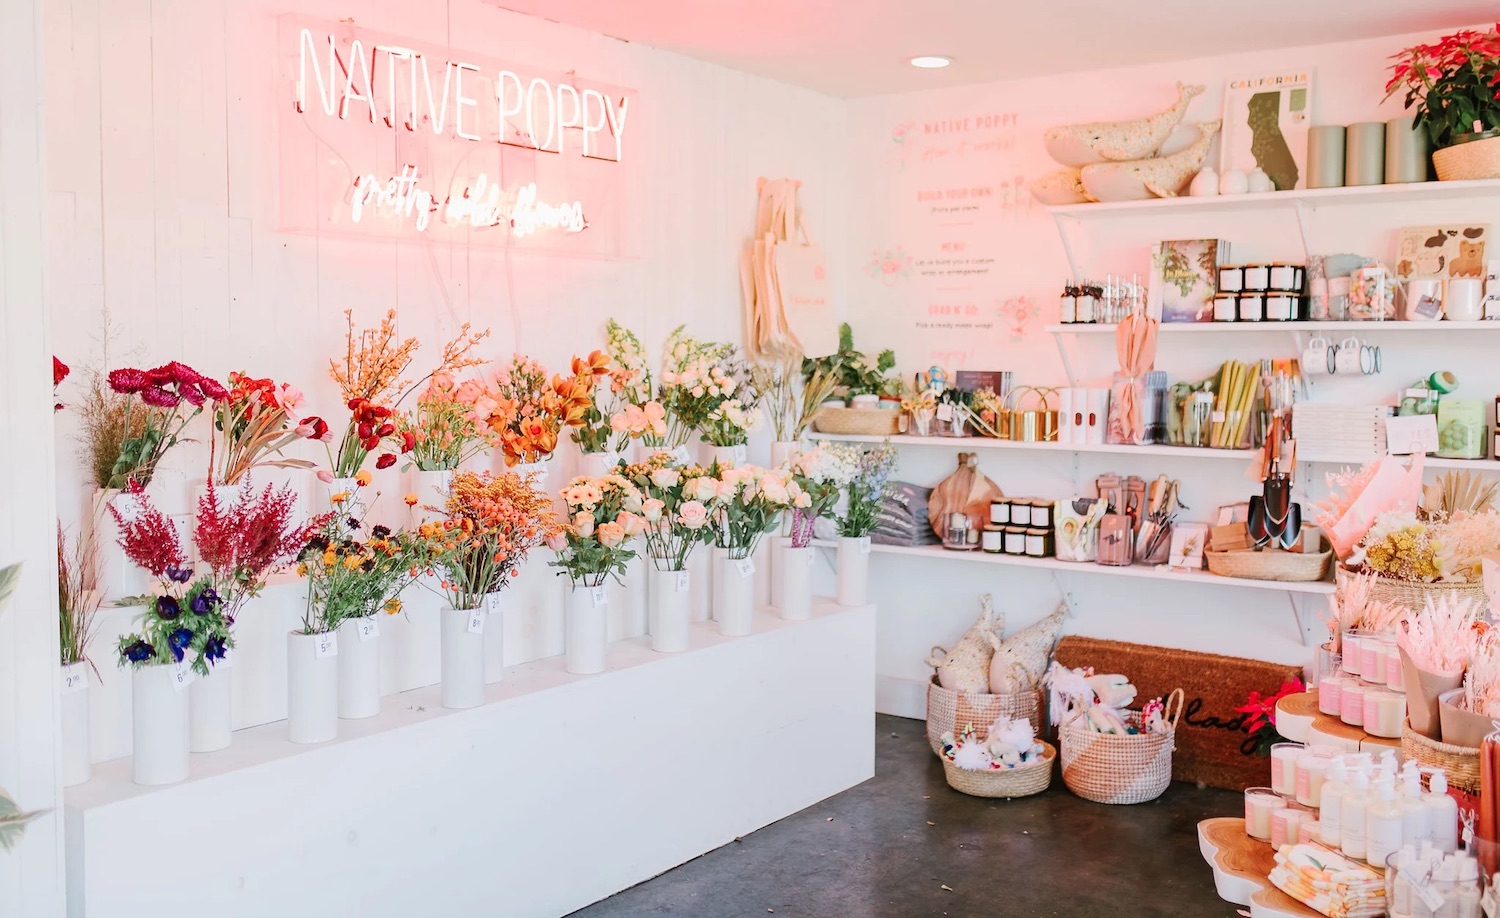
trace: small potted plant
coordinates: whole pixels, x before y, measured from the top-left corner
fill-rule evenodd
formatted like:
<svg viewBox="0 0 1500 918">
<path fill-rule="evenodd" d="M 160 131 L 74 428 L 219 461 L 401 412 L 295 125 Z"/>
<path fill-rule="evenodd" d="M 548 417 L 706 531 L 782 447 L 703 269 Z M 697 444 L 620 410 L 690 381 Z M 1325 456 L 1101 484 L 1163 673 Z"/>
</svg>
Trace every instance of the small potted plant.
<svg viewBox="0 0 1500 918">
<path fill-rule="evenodd" d="M 882 504 L 892 491 L 891 477 L 896 469 L 897 450 L 887 441 L 873 449 L 865 450 L 850 446 L 825 447 L 836 454 L 852 471 L 845 489 L 847 498 L 843 515 L 838 518 L 839 541 L 837 551 L 837 568 L 838 572 L 837 603 L 843 606 L 858 606 L 866 603 L 871 534 L 877 525 Z"/>
<path fill-rule="evenodd" d="M 1415 126 L 1426 131 L 1434 149 L 1433 160 L 1440 180 L 1500 178 L 1500 33 L 1493 27 L 1487 31 L 1467 29 L 1445 36 L 1436 43 L 1414 45 L 1392 56 L 1392 75 L 1386 86 L 1387 98 L 1403 90 L 1405 107 L 1415 112 Z"/>
</svg>

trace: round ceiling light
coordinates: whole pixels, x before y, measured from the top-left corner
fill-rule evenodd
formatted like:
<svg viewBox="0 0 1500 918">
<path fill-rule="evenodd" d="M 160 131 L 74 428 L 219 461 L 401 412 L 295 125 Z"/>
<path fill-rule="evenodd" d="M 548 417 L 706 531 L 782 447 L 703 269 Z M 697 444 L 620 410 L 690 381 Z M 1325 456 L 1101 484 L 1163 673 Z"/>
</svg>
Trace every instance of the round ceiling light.
<svg viewBox="0 0 1500 918">
<path fill-rule="evenodd" d="M 949 66 L 952 62 L 951 58 L 943 56 L 918 56 L 910 59 L 909 63 L 915 67 L 923 69 L 940 69 Z"/>
</svg>

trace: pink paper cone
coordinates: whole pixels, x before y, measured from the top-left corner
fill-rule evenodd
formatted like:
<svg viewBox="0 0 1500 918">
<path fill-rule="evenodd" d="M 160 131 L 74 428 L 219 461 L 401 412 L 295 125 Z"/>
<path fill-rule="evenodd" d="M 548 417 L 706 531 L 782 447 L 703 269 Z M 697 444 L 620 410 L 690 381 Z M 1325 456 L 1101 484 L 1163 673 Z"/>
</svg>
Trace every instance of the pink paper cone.
<svg viewBox="0 0 1500 918">
<path fill-rule="evenodd" d="M 1407 699 L 1408 716 L 1412 729 L 1431 739 L 1442 740 L 1439 696 L 1445 692 L 1460 687 L 1462 683 L 1462 674 L 1448 675 L 1423 671 L 1411 660 L 1405 649 L 1401 648 L 1404 687 Z"/>
</svg>

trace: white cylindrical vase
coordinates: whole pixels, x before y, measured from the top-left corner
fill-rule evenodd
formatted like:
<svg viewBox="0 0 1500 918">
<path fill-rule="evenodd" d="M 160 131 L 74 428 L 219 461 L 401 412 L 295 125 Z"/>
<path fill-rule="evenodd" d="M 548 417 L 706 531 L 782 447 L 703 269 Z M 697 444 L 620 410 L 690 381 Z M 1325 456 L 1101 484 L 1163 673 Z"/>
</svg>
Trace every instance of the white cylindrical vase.
<svg viewBox="0 0 1500 918">
<path fill-rule="evenodd" d="M 114 506 L 126 518 L 139 511 L 139 501 L 135 496 L 115 489 L 95 490 L 91 522 L 94 528 L 95 556 L 93 587 L 101 592 L 105 602 L 115 601 L 126 597 L 144 595 L 150 591 L 151 583 L 150 575 L 131 561 L 119 543 L 121 529 L 109 507 Z"/>
<path fill-rule="evenodd" d="M 545 490 L 549 474 L 548 462 L 524 463 L 509 467 L 508 471 L 516 474 L 524 480 L 530 475 L 534 474 L 533 484 L 536 488 Z"/>
<path fill-rule="evenodd" d="M 417 502 L 413 509 L 414 517 L 418 525 L 444 517 L 450 484 L 455 473 L 453 470 L 426 470 L 414 469 L 410 474 L 408 485 L 409 491 L 417 496 Z"/>
<path fill-rule="evenodd" d="M 648 610 L 649 606 L 647 569 L 651 563 L 644 556 L 645 546 L 638 540 L 632 544 L 638 554 L 627 563 L 620 581 L 610 578 L 606 582 L 611 619 L 619 622 L 619 634 L 611 633 L 613 640 L 647 635 L 648 631 Z"/>
<path fill-rule="evenodd" d="M 378 618 L 374 615 L 346 620 L 340 623 L 337 630 L 339 652 L 337 656 L 337 716 L 341 719 L 362 719 L 379 715 L 381 708 L 380 677 L 380 648 Z"/>
<path fill-rule="evenodd" d="M 769 604 L 774 608 L 779 609 L 782 603 L 782 581 L 780 573 L 780 566 L 784 563 L 783 552 L 784 548 L 790 545 L 790 540 L 786 537 L 778 535 L 765 537 L 763 552 L 767 559 L 771 568 Z"/>
<path fill-rule="evenodd" d="M 729 556 L 729 549 L 711 545 L 708 552 L 708 564 L 706 572 L 709 578 L 709 600 L 706 620 L 716 620 L 723 602 L 722 595 L 722 588 L 725 579 L 722 570 L 725 562 Z M 698 608 L 694 607 L 694 620 L 705 620 L 698 616 Z"/>
<path fill-rule="evenodd" d="M 801 448 L 801 442 L 795 441 L 774 441 L 771 445 L 771 469 L 779 468 L 787 464 L 791 459 Z"/>
<path fill-rule="evenodd" d="M 733 558 L 726 552 L 724 556 L 717 559 L 715 574 L 716 619 L 721 636 L 745 636 L 752 633 L 753 592 L 754 584 L 754 564 L 751 558 Z"/>
<path fill-rule="evenodd" d="M 461 709 L 477 707 L 484 703 L 485 691 L 485 610 L 481 608 L 472 610 L 460 610 L 444 604 L 440 612 L 441 677 L 441 703 L 444 708 Z"/>
<path fill-rule="evenodd" d="M 505 668 L 504 652 L 505 622 L 505 610 L 509 606 L 511 593 L 506 589 L 484 595 L 483 606 L 486 616 L 483 633 L 484 653 L 484 681 L 486 685 L 501 682 L 504 676 Z"/>
<path fill-rule="evenodd" d="M 621 459 L 620 453 L 606 451 L 602 452 L 582 453 L 580 460 L 580 475 L 591 477 L 601 477 L 612 472 Z"/>
<path fill-rule="evenodd" d="M 175 666 L 149 665 L 133 669 L 132 676 L 132 768 L 134 783 L 146 786 L 174 784 L 188 778 L 190 754 L 189 744 L 190 722 L 188 686 L 181 682 Z"/>
<path fill-rule="evenodd" d="M 567 672 L 578 674 L 594 674 L 605 671 L 608 639 L 608 602 L 606 586 L 591 587 L 575 585 L 571 588 L 565 612 L 565 659 Z"/>
<path fill-rule="evenodd" d="M 91 776 L 88 663 L 80 662 L 63 666 L 61 677 L 61 770 L 63 787 L 71 787 L 87 782 Z"/>
<path fill-rule="evenodd" d="M 838 540 L 837 555 L 838 580 L 837 593 L 837 604 L 844 606 L 855 606 L 867 604 L 867 589 L 871 544 L 870 537 L 842 537 Z"/>
<path fill-rule="evenodd" d="M 340 506 L 346 509 L 355 499 L 359 493 L 360 487 L 355 477 L 340 477 L 327 482 L 317 478 L 313 491 L 316 496 L 317 503 L 313 510 L 315 514 L 326 512 L 333 508 L 332 497 L 339 494 L 344 494 L 348 497 Z"/>
<path fill-rule="evenodd" d="M 688 571 L 660 570 L 654 567 L 649 567 L 650 575 L 649 615 L 652 650 L 663 653 L 681 652 L 688 650 L 691 616 L 691 578 Z"/>
<path fill-rule="evenodd" d="M 324 632 L 309 634 L 290 632 L 288 636 L 287 674 L 288 678 L 287 717 L 290 740 L 295 743 L 310 744 L 325 742 L 336 738 L 338 730 L 338 658 L 339 650 L 337 632 Z"/>
<path fill-rule="evenodd" d="M 198 676 L 188 688 L 190 716 L 190 751 L 196 753 L 214 752 L 228 747 L 231 741 L 233 720 L 232 701 L 232 675 L 221 663 L 210 667 L 208 676 Z"/>
<path fill-rule="evenodd" d="M 686 559 L 684 566 L 690 577 L 690 597 L 689 602 L 691 621 L 711 621 L 713 605 L 712 591 L 713 585 L 713 573 L 716 566 L 713 551 L 696 550 L 690 553 Z"/>
<path fill-rule="evenodd" d="M 776 577 L 776 591 L 779 598 L 777 606 L 778 614 L 782 619 L 797 621 L 806 620 L 811 617 L 811 574 L 815 555 L 812 546 L 792 547 L 789 539 L 780 550 L 775 571 Z"/>
</svg>

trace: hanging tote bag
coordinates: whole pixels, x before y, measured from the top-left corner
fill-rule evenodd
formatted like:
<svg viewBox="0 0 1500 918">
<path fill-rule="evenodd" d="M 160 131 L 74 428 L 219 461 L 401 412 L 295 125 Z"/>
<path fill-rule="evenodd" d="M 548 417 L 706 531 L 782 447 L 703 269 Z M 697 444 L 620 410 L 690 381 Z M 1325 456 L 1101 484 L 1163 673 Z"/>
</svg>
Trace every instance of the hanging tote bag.
<svg viewBox="0 0 1500 918">
<path fill-rule="evenodd" d="M 781 215 L 784 232 L 775 244 L 773 254 L 773 270 L 782 316 L 791 338 L 799 342 L 804 356 L 817 357 L 830 355 L 838 351 L 838 320 L 832 300 L 824 253 L 808 233 L 798 195 L 799 181 L 788 187 Z"/>
<path fill-rule="evenodd" d="M 785 325 L 774 276 L 773 251 L 785 224 L 783 211 L 789 179 L 769 180 L 762 177 L 757 182 L 758 201 L 754 232 L 742 247 L 740 265 L 746 354 L 754 362 L 769 362 L 800 355 L 800 343 L 790 337 Z"/>
</svg>

